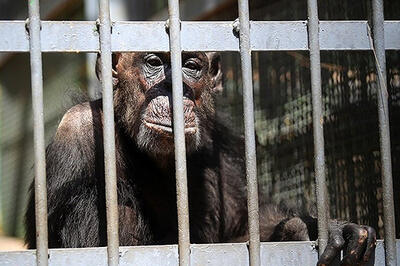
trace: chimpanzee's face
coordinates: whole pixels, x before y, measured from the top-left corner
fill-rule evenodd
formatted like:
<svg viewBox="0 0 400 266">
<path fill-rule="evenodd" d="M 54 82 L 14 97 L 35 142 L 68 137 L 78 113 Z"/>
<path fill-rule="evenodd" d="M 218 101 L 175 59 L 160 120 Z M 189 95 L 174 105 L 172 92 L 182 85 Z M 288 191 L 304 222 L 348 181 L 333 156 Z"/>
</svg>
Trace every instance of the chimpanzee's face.
<svg viewBox="0 0 400 266">
<path fill-rule="evenodd" d="M 113 60 L 114 66 L 114 76 L 117 82 L 115 94 L 115 106 L 117 119 L 126 131 L 135 141 L 139 148 L 151 154 L 172 154 L 174 150 L 173 135 L 172 83 L 170 57 L 168 53 L 122 53 L 114 56 Z M 199 52 L 182 54 L 182 64 L 184 119 L 184 129 L 187 149 L 189 153 L 194 150 L 200 145 L 203 130 L 207 123 L 207 118 L 214 115 L 213 89 L 215 85 L 214 74 L 209 72 L 210 64 L 209 55 Z"/>
</svg>

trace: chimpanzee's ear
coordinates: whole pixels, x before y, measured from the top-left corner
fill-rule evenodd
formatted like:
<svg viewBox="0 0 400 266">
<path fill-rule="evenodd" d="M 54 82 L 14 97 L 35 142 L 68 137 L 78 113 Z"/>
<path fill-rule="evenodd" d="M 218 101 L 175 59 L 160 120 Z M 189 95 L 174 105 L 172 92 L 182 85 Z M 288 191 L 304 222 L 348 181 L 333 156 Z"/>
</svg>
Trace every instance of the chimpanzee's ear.
<svg viewBox="0 0 400 266">
<path fill-rule="evenodd" d="M 218 93 L 222 92 L 223 88 L 223 75 L 221 65 L 221 57 L 219 53 L 215 52 L 209 52 L 208 51 L 207 56 L 209 60 L 209 74 L 211 78 L 213 86 L 213 91 L 217 93 Z"/>
<path fill-rule="evenodd" d="M 120 57 L 121 54 L 119 53 L 113 53 L 112 56 L 112 79 L 113 87 L 115 88 L 118 83 L 119 79 L 118 78 L 118 73 L 116 69 L 116 66 Z M 97 55 L 96 65 L 95 69 L 97 78 L 101 81 L 101 58 L 99 52 Z"/>
</svg>

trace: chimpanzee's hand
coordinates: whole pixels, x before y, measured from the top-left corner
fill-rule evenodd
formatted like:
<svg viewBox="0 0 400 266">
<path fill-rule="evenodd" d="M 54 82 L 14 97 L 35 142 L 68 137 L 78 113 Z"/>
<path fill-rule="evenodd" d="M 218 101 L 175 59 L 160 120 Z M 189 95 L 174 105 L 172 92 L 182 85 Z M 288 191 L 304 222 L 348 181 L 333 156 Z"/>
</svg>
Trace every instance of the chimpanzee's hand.
<svg viewBox="0 0 400 266">
<path fill-rule="evenodd" d="M 329 265 L 340 252 L 340 251 L 345 249 L 346 253 L 341 262 L 341 265 L 364 265 L 370 258 L 376 246 L 376 232 L 372 227 L 360 225 L 352 223 L 334 221 L 330 221 L 329 237 L 326 249 L 321 256 L 317 264 L 318 266 Z"/>
</svg>

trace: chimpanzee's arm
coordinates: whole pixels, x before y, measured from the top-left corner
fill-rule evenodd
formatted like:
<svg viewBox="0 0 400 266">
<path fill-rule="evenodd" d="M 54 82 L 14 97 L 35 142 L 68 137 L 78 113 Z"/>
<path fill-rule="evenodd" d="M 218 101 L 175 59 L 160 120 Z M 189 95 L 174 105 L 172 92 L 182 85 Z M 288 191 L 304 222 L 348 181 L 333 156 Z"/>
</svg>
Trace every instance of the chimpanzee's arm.
<svg viewBox="0 0 400 266">
<path fill-rule="evenodd" d="M 321 257 L 319 258 L 318 265 L 329 265 L 340 252 L 344 248 L 346 253 L 340 265 L 359 265 L 368 261 L 375 248 L 376 238 L 376 232 L 372 227 L 346 222 L 340 222 L 332 219 L 329 223 L 329 237 L 327 246 Z M 260 222 L 262 241 L 286 241 L 309 240 L 317 240 L 317 219 L 308 215 L 303 216 L 284 218 L 271 229 L 266 227 L 267 223 L 261 219 Z M 263 229 L 270 232 L 267 238 L 263 238 Z M 281 215 L 278 210 L 275 215 Z M 263 216 L 260 217 L 265 219 Z"/>
</svg>

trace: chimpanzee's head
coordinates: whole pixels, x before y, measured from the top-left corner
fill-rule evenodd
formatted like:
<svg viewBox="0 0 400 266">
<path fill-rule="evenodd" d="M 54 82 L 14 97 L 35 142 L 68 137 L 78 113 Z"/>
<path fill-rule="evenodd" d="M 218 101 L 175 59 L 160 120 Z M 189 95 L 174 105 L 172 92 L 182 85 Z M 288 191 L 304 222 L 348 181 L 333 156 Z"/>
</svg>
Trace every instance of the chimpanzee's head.
<svg viewBox="0 0 400 266">
<path fill-rule="evenodd" d="M 141 53 L 118 53 L 113 55 L 113 83 L 115 87 L 114 98 L 115 112 L 117 123 L 135 142 L 140 149 L 152 155 L 166 155 L 173 154 L 174 148 L 173 133 L 172 86 L 170 57 L 169 53 Z M 182 52 L 183 95 L 186 148 L 188 153 L 197 149 L 201 143 L 202 137 L 212 125 L 215 116 L 214 95 L 222 89 L 221 81 L 222 77 L 220 65 L 220 56 L 216 53 L 190 52 Z"/>
</svg>

